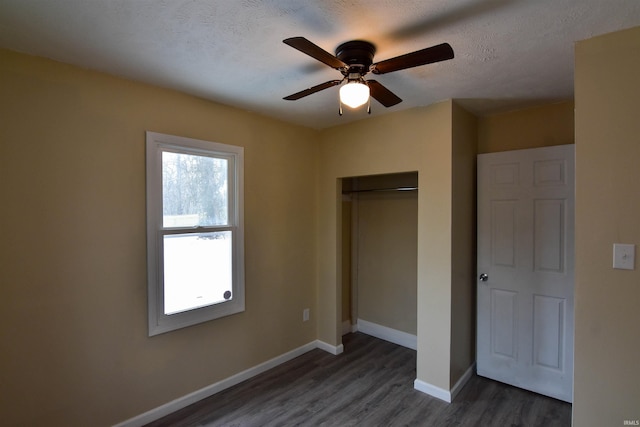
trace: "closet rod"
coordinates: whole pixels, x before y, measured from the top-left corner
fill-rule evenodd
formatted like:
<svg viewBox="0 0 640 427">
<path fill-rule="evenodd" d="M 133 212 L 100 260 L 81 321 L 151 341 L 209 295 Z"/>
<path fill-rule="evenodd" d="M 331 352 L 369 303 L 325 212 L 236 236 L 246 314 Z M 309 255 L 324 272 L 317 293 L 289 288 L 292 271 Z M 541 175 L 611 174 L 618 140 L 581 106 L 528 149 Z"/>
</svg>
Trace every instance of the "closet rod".
<svg viewBox="0 0 640 427">
<path fill-rule="evenodd" d="M 417 191 L 419 187 L 395 187 L 393 188 L 371 189 L 345 191 L 343 191 L 343 194 L 361 193 L 366 192 L 380 192 L 401 191 Z"/>
</svg>

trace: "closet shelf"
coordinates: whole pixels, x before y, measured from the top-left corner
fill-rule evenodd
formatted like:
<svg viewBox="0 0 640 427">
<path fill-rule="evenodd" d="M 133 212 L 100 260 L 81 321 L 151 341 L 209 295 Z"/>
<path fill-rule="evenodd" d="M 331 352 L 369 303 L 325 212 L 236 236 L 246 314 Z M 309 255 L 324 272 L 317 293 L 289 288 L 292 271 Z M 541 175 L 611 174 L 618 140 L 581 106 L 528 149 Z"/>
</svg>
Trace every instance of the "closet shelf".
<svg viewBox="0 0 640 427">
<path fill-rule="evenodd" d="M 381 192 L 404 191 L 417 191 L 419 187 L 395 187 L 391 188 L 370 189 L 356 190 L 344 191 L 341 193 L 346 194 L 362 193 L 369 192 Z"/>
</svg>

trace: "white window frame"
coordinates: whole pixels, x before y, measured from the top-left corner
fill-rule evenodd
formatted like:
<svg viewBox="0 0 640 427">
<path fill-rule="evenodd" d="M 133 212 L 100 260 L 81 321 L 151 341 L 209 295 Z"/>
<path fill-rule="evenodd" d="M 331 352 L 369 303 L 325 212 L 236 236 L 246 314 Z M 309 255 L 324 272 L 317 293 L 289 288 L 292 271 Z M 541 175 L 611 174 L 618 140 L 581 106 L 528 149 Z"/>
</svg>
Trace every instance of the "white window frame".
<svg viewBox="0 0 640 427">
<path fill-rule="evenodd" d="M 243 185 L 243 163 L 244 150 L 242 147 L 146 131 L 146 183 L 147 205 L 147 259 L 148 281 L 148 314 L 149 336 L 160 334 L 244 311 L 245 307 L 244 278 Z M 178 231 L 189 233 L 224 231 L 232 231 L 232 298 L 228 301 L 169 315 L 164 314 L 163 253 L 163 239 L 168 230 L 172 233 Z M 228 189 L 229 211 L 228 224 L 221 226 L 163 228 L 162 195 L 162 151 L 209 156 L 228 159 Z"/>
</svg>

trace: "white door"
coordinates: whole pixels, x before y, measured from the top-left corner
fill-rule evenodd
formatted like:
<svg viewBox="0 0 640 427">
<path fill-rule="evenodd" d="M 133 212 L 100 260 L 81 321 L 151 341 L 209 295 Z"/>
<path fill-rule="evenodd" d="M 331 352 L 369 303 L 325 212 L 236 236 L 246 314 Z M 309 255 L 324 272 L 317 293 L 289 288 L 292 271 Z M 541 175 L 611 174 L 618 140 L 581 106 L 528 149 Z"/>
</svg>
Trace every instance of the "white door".
<svg viewBox="0 0 640 427">
<path fill-rule="evenodd" d="M 478 155 L 478 217 L 477 374 L 565 401 L 572 402 L 573 375 L 574 283 L 574 145 L 559 146 Z"/>
</svg>

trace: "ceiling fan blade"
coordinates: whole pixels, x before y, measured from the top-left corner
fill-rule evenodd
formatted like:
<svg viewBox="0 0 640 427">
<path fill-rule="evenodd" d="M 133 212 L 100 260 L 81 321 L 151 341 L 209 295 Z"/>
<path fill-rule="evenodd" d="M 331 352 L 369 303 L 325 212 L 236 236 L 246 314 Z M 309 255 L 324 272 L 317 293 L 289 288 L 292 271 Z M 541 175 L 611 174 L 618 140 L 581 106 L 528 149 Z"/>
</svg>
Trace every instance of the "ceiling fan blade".
<svg viewBox="0 0 640 427">
<path fill-rule="evenodd" d="M 348 66 L 345 63 L 333 55 L 303 37 L 294 37 L 283 40 L 284 43 L 335 69 L 340 69 Z"/>
<path fill-rule="evenodd" d="M 374 80 L 367 80 L 367 83 L 370 89 L 371 96 L 379 102 L 386 107 L 390 107 L 402 102 L 402 99 L 400 98 L 380 83 Z"/>
<path fill-rule="evenodd" d="M 343 80 L 331 80 L 304 90 L 293 94 L 283 98 L 285 100 L 297 100 L 299 99 L 320 91 L 340 84 Z"/>
<path fill-rule="evenodd" d="M 448 43 L 444 43 L 438 45 L 382 61 L 372 65 L 371 70 L 374 74 L 383 74 L 400 70 L 451 59 L 455 56 L 452 48 Z"/>
</svg>

